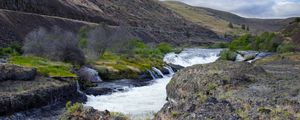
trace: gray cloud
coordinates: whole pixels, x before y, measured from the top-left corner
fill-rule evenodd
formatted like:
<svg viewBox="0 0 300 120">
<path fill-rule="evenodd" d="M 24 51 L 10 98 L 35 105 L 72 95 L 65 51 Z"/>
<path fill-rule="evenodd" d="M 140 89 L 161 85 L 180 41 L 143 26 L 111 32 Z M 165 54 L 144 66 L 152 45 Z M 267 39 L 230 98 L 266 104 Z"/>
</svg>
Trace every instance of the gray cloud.
<svg viewBox="0 0 300 120">
<path fill-rule="evenodd" d="M 215 9 L 220 10 L 231 12 L 239 15 L 245 17 L 266 18 L 280 18 L 295 17 L 300 16 L 300 0 L 177 0 L 175 1 L 179 1 L 195 6 L 207 7 Z"/>
</svg>

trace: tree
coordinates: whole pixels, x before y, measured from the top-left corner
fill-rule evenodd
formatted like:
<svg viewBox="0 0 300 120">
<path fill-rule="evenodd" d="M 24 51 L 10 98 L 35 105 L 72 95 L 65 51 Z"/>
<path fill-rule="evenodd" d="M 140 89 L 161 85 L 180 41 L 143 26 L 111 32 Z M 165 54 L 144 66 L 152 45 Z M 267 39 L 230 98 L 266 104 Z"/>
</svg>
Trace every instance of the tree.
<svg viewBox="0 0 300 120">
<path fill-rule="evenodd" d="M 127 27 L 122 25 L 114 28 L 102 23 L 94 29 L 89 32 L 88 35 L 87 48 L 83 50 L 88 57 L 88 58 L 94 60 L 94 59 L 98 59 L 101 55 L 103 55 L 107 48 L 112 50 L 115 49 L 120 49 L 124 43 L 128 42 L 130 38 L 132 38 L 128 28 Z"/>
<path fill-rule="evenodd" d="M 244 24 L 243 23 L 241 28 L 244 30 L 246 30 L 246 25 Z"/>
<path fill-rule="evenodd" d="M 233 24 L 230 22 L 228 25 L 229 28 L 234 28 Z"/>
<path fill-rule="evenodd" d="M 78 44 L 79 41 L 77 35 L 71 32 L 67 31 L 55 26 L 50 29 L 51 30 L 47 30 L 44 28 L 40 28 L 31 32 L 26 36 L 24 45 L 22 49 L 24 50 L 24 54 L 29 54 L 37 56 L 44 57 L 54 60 L 64 61 L 74 63 L 72 64 L 76 64 L 83 65 L 85 62 L 85 60 L 83 52 L 79 49 Z"/>
</svg>

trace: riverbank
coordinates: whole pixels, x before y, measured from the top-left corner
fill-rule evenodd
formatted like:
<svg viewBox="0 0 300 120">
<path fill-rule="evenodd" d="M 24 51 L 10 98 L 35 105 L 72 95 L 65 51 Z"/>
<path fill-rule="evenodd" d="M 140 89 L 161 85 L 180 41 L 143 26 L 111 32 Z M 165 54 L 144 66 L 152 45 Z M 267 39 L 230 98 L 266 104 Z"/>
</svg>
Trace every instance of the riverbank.
<svg viewBox="0 0 300 120">
<path fill-rule="evenodd" d="M 183 69 L 176 74 L 167 86 L 168 101 L 160 111 L 155 118 L 155 120 L 168 119 L 176 120 L 189 119 L 299 119 L 300 115 L 299 111 L 300 105 L 299 96 L 299 86 L 300 60 L 299 53 L 285 53 L 287 54 L 275 55 L 261 59 L 252 64 L 243 62 L 218 61 L 211 64 L 201 65 L 197 65 Z"/>
</svg>

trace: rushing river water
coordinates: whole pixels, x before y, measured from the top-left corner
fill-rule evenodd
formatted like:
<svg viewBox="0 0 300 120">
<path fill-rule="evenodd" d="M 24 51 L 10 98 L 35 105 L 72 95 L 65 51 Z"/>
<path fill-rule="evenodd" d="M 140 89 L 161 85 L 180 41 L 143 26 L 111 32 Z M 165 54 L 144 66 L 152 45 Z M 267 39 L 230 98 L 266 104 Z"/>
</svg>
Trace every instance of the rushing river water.
<svg viewBox="0 0 300 120">
<path fill-rule="evenodd" d="M 144 119 L 153 116 L 153 113 L 158 112 L 163 106 L 167 102 L 166 99 L 167 95 L 166 94 L 166 86 L 172 78 L 173 74 L 168 75 L 164 75 L 163 78 L 154 79 L 152 83 L 147 86 L 138 87 L 134 87 L 127 91 L 122 91 L 113 93 L 109 95 L 95 96 L 88 96 L 88 102 L 84 105 L 94 107 L 95 109 L 102 110 L 107 110 L 115 112 L 119 112 L 124 113 L 130 115 L 134 119 Z M 171 53 L 167 54 L 163 60 L 167 63 L 171 63 L 176 65 L 180 65 L 185 67 L 197 64 L 204 64 L 213 62 L 218 59 L 218 55 L 222 49 L 196 49 L 186 49 L 179 54 Z M 163 74 L 155 68 L 153 69 L 160 74 Z M 172 69 L 168 69 L 171 73 L 172 73 Z"/>
</svg>

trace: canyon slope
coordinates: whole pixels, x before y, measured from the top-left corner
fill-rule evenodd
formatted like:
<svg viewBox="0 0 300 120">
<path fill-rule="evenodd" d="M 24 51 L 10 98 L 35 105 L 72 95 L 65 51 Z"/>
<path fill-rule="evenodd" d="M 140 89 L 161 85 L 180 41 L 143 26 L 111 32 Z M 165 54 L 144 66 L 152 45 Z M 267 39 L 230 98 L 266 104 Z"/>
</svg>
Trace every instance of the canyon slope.
<svg viewBox="0 0 300 120">
<path fill-rule="evenodd" d="M 7 1 L 0 1 L 0 14 L 1 26 L 0 33 L 2 46 L 6 45 L 14 41 L 22 42 L 27 33 L 39 27 L 43 27 L 58 26 L 69 31 L 78 32 L 80 27 L 84 25 L 94 25 L 100 23 L 105 23 L 112 26 L 126 25 L 130 26 L 132 34 L 145 41 L 146 42 L 167 42 L 175 44 L 191 43 L 204 44 L 213 42 L 219 40 L 219 36 L 212 31 L 208 29 L 183 19 L 180 15 L 170 10 L 162 5 L 161 2 L 154 0 L 131 0 L 129 1 L 117 0 L 53 0 L 49 1 L 33 0 L 11 0 Z"/>
<path fill-rule="evenodd" d="M 216 10 L 208 8 L 191 6 L 181 2 L 171 1 L 163 1 L 164 5 L 168 8 L 181 15 L 186 19 L 191 21 L 194 23 L 204 27 L 212 30 L 217 33 L 221 35 L 228 34 L 241 34 L 249 32 L 250 33 L 254 34 L 258 34 L 264 32 L 270 32 L 277 31 L 288 25 L 293 20 L 292 18 L 286 19 L 267 19 L 245 18 L 231 13 L 218 10 Z M 249 31 L 242 29 L 242 25 L 244 25 L 249 28 Z M 230 28 L 229 25 L 231 22 L 234 28 Z"/>
</svg>

